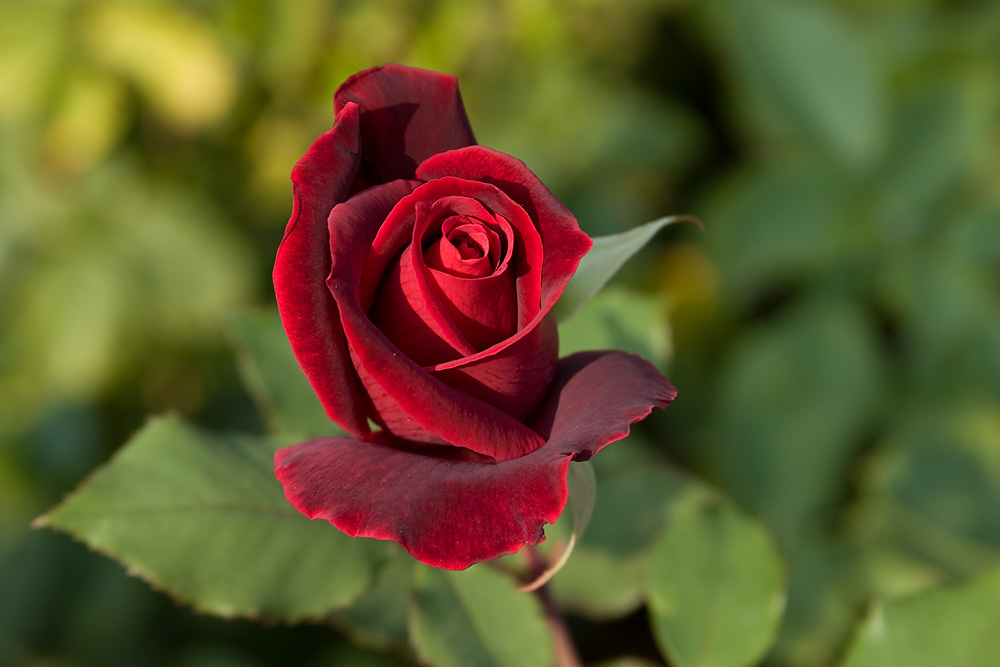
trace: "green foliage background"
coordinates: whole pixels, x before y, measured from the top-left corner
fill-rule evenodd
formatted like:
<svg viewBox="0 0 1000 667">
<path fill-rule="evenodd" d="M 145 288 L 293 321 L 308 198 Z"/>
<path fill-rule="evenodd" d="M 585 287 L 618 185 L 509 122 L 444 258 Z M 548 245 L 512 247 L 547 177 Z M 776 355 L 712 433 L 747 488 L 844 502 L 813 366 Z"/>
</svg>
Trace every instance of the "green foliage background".
<svg viewBox="0 0 1000 667">
<path fill-rule="evenodd" d="M 585 657 L 596 662 L 629 654 L 659 661 L 643 606 L 646 561 L 665 557 L 642 502 L 669 493 L 646 469 L 667 463 L 708 482 L 770 528 L 790 570 L 788 601 L 768 666 L 891 665 L 865 642 L 878 624 L 921 615 L 908 606 L 881 613 L 883 601 L 980 576 L 993 588 L 1000 559 L 1000 5 L 986 0 L 557 0 L 177 1 L 48 0 L 0 5 L 0 665 L 379 665 L 408 657 L 359 648 L 326 627 L 271 628 L 192 614 L 64 536 L 27 528 L 155 414 L 175 413 L 208 429 L 262 433 L 265 427 L 233 364 L 232 344 L 255 332 L 232 325 L 237 313 L 271 309 L 270 265 L 290 209 L 289 168 L 332 120 L 332 92 L 349 74 L 376 64 L 396 62 L 456 73 L 479 142 L 524 159 L 594 235 L 613 234 L 669 213 L 694 213 L 706 227 L 673 225 L 658 236 L 564 333 L 565 349 L 612 345 L 655 357 L 681 391 L 677 403 L 595 460 L 599 488 L 594 528 L 552 587 L 572 615 Z M 915 627 L 963 622 L 948 603 Z M 936 662 L 924 651 L 897 664 L 989 664 Z M 312 433 L 316 423 L 282 425 Z"/>
</svg>

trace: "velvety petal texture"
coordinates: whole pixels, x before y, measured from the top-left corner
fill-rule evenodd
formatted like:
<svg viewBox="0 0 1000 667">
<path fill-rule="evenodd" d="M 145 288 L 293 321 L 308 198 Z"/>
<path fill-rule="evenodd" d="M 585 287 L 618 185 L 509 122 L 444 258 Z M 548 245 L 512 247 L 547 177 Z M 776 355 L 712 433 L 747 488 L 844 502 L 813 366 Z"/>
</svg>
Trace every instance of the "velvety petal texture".
<svg viewBox="0 0 1000 667">
<path fill-rule="evenodd" d="M 290 502 L 309 518 L 325 518 L 348 534 L 395 540 L 425 564 L 455 569 L 513 552 L 544 537 L 543 525 L 557 519 L 567 501 L 566 472 L 570 461 L 588 459 L 608 443 L 626 436 L 630 425 L 673 400 L 675 389 L 646 361 L 617 351 L 582 353 L 558 361 L 558 332 L 551 310 L 592 243 L 572 215 L 520 160 L 475 144 L 454 76 L 388 64 L 352 76 L 335 94 L 335 126 L 315 142 L 293 170 L 293 212 L 276 259 L 274 278 L 279 311 L 295 357 L 330 417 L 354 437 L 321 438 L 282 449 L 275 456 L 276 473 Z"/>
<path fill-rule="evenodd" d="M 476 144 L 460 95 L 456 78 L 447 74 L 390 64 L 357 73 L 348 79 L 335 94 L 335 113 L 353 102 L 361 109 L 360 126 L 362 143 L 365 148 L 362 156 L 360 179 L 357 189 L 401 178 L 413 178 L 415 169 L 425 158 L 452 149 Z"/>
<path fill-rule="evenodd" d="M 627 435 L 631 424 L 647 416 L 653 407 L 665 407 L 677 393 L 647 361 L 621 352 L 592 352 L 573 355 L 562 360 L 543 413 L 549 438 L 543 447 L 528 455 L 501 463 L 448 459 L 390 443 L 376 444 L 343 437 L 320 438 L 279 450 L 276 456 L 276 473 L 290 502 L 308 517 L 326 519 L 350 535 L 395 540 L 417 559 L 429 565 L 456 570 L 518 550 L 524 544 L 536 544 L 544 538 L 543 526 L 559 517 L 567 501 L 566 469 L 571 460 L 586 460 L 604 446 Z"/>
<path fill-rule="evenodd" d="M 370 403 L 358 384 L 348 352 L 336 305 L 325 284 L 331 265 L 327 226 L 327 218 L 332 208 L 347 197 L 360 163 L 359 110 L 355 104 L 345 106 L 338 115 L 333 128 L 320 137 L 292 170 L 293 194 L 293 211 L 276 258 L 273 277 L 279 313 L 294 355 L 330 418 L 351 434 L 362 437 L 370 433 L 367 421 Z"/>
<path fill-rule="evenodd" d="M 363 249 L 371 247 L 389 205 L 412 186 L 409 181 L 395 181 L 362 192 L 334 209 L 330 216 L 330 247 L 333 260 L 328 284 L 339 309 L 342 324 L 356 368 L 374 405 L 379 422 L 398 437 L 435 443 L 443 442 L 501 460 L 522 456 L 540 447 L 545 441 L 533 430 L 501 410 L 476 397 L 437 380 L 424 368 L 404 355 L 371 320 L 361 307 L 358 287 L 364 267 Z"/>
</svg>

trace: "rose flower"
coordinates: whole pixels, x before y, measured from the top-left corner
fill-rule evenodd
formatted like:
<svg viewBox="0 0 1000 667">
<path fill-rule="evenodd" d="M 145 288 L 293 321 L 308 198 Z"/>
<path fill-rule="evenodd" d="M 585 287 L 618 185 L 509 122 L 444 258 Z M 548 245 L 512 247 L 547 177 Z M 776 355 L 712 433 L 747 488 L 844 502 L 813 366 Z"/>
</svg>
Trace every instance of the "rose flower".
<svg viewBox="0 0 1000 667">
<path fill-rule="evenodd" d="M 476 144 L 453 76 L 391 65 L 354 74 L 336 93 L 334 127 L 318 138 L 292 171 L 294 208 L 277 255 L 273 276 L 279 312 L 294 355 L 329 416 L 351 436 L 327 436 L 281 449 L 275 456 L 276 475 L 292 505 L 308 517 L 326 519 L 349 535 L 394 540 L 427 565 L 458 570 L 544 540 L 543 524 L 555 522 L 567 502 L 568 463 L 587 460 L 606 445 L 627 435 L 630 425 L 672 400 L 677 392 L 646 360 L 618 351 L 586 352 L 558 359 L 557 329 L 551 310 L 591 244 L 573 216 L 520 160 Z"/>
</svg>

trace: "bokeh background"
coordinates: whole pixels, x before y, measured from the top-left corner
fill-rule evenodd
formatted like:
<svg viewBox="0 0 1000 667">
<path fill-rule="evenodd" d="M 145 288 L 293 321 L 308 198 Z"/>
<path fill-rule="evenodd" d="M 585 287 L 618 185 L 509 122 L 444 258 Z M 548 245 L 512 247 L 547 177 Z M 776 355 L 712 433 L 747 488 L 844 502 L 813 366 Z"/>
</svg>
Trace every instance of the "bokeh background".
<svg viewBox="0 0 1000 667">
<path fill-rule="evenodd" d="M 671 226 L 617 279 L 625 308 L 648 319 L 620 336 L 624 348 L 673 354 L 668 370 L 681 398 L 627 446 L 705 478 L 770 526 L 792 567 L 789 606 L 769 666 L 810 667 L 831 664 L 871 601 L 966 578 L 1000 562 L 1000 4 L 986 0 L 553 0 L 177 1 L 44 0 L 0 4 L 0 665 L 221 666 L 392 664 L 396 658 L 360 649 L 326 627 L 270 628 L 194 614 L 63 535 L 28 528 L 154 414 L 175 413 L 208 428 L 256 432 L 263 426 L 236 372 L 227 324 L 236 313 L 274 308 L 269 269 L 290 210 L 289 168 L 332 120 L 332 91 L 354 71 L 393 61 L 456 73 L 478 141 L 524 159 L 593 234 L 613 233 L 669 213 L 694 213 L 706 228 Z M 655 661 L 642 608 L 613 620 L 588 619 L 585 610 L 571 617 L 589 661 L 637 653 Z"/>
</svg>

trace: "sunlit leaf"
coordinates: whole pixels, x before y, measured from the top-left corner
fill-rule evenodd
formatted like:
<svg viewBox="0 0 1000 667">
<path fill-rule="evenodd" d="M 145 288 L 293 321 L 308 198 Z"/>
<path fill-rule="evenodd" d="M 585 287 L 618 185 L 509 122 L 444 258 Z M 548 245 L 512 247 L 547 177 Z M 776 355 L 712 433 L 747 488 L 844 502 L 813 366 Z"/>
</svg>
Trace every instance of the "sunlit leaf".
<svg viewBox="0 0 1000 667">
<path fill-rule="evenodd" d="M 289 621 L 320 617 L 357 599 L 372 583 L 382 546 L 369 540 L 352 540 L 323 521 L 310 522 L 286 501 L 272 471 L 273 442 L 247 437 L 214 436 L 194 429 L 171 417 L 151 422 L 105 466 L 38 522 L 68 533 L 125 564 L 128 570 L 198 609 L 223 616 L 251 616 Z"/>
<path fill-rule="evenodd" d="M 154 107 L 168 120 L 184 129 L 196 129 L 215 122 L 229 109 L 236 92 L 236 70 L 215 33 L 194 14 L 186 12 L 176 6 L 147 4 L 103 3 L 90 6 L 80 26 L 86 48 L 96 59 L 135 81 Z"/>
</svg>

